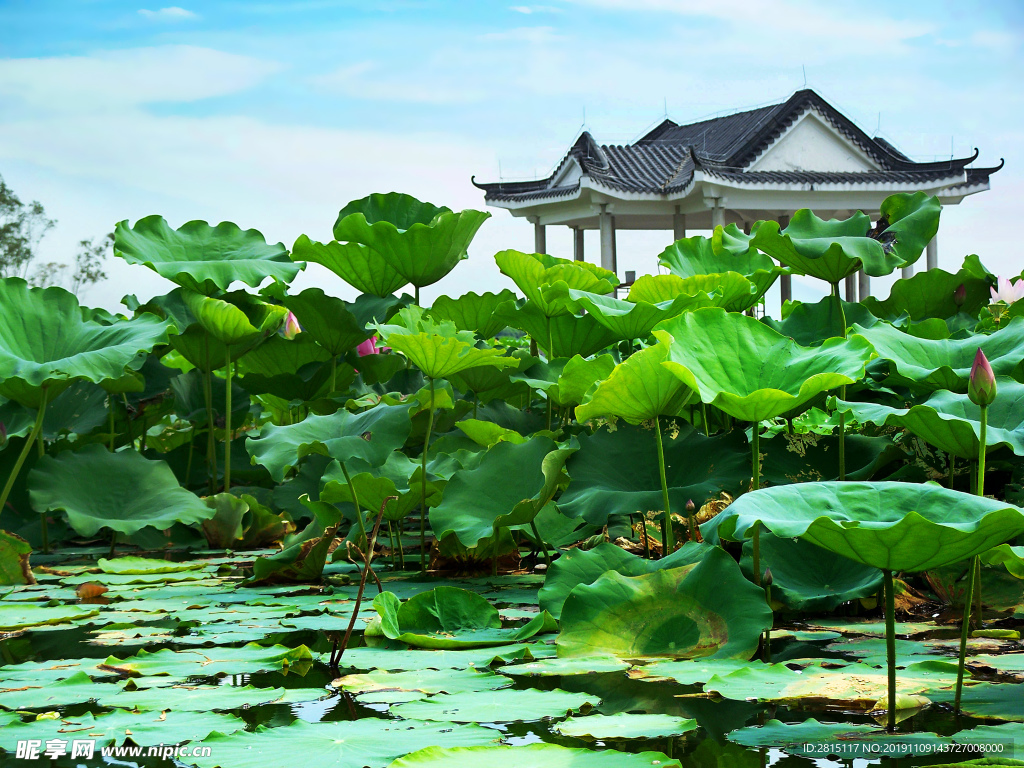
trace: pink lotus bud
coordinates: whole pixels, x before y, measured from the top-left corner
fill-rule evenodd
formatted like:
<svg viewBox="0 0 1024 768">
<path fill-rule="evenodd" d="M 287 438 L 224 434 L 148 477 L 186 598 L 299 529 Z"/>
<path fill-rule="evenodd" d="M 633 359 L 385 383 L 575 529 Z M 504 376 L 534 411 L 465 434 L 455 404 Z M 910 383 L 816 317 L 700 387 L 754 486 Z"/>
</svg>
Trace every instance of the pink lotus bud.
<svg viewBox="0 0 1024 768">
<path fill-rule="evenodd" d="M 695 503 L 690 498 L 686 503 L 685 508 L 687 515 L 693 515 L 696 509 Z"/>
<path fill-rule="evenodd" d="M 370 355 L 380 354 L 382 350 L 377 348 L 376 343 L 377 336 L 372 336 L 357 346 L 356 351 L 359 357 Z"/>
<path fill-rule="evenodd" d="M 302 329 L 295 315 L 289 310 L 282 328 L 282 334 L 286 339 L 290 340 L 294 339 L 296 335 L 302 331 Z"/>
<path fill-rule="evenodd" d="M 993 402 L 996 396 L 997 388 L 994 373 L 986 357 L 979 347 L 973 363 L 970 375 L 968 390 L 968 397 L 974 403 L 980 406 L 987 406 Z"/>
<path fill-rule="evenodd" d="M 962 282 L 955 290 L 953 296 L 954 303 L 958 308 L 964 305 L 966 298 L 966 290 L 965 286 Z"/>
</svg>

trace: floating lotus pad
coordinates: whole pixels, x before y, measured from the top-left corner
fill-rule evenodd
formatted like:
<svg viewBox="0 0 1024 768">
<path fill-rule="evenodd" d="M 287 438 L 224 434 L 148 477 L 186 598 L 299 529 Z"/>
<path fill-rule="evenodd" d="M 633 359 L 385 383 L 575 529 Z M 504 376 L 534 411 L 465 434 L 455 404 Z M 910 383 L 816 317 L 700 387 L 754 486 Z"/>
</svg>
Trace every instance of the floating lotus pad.
<svg viewBox="0 0 1024 768">
<path fill-rule="evenodd" d="M 613 715 L 590 715 L 582 717 L 571 717 L 555 725 L 555 730 L 565 736 L 606 740 L 615 739 L 652 739 L 678 736 L 697 728 L 697 720 L 661 714 L 637 714 L 621 713 Z"/>
<path fill-rule="evenodd" d="M 82 607 L 70 605 L 66 606 L 48 606 L 29 604 L 22 602 L 0 602 L 0 631 L 14 631 L 30 627 L 43 625 L 68 623 L 97 616 L 100 612 L 99 608 L 92 606 Z M 0 677 L 5 669 L 0 667 Z"/>
<path fill-rule="evenodd" d="M 426 669 L 401 672 L 389 672 L 378 670 L 363 674 L 354 674 L 341 677 L 331 682 L 334 687 L 356 694 L 387 692 L 417 692 L 425 695 L 441 693 L 461 693 L 475 691 L 491 691 L 511 685 L 511 680 L 500 675 L 471 669 L 451 670 L 439 670 Z"/>
<path fill-rule="evenodd" d="M 95 697 L 99 705 L 135 710 L 166 711 L 210 711 L 246 708 L 283 700 L 286 694 L 290 694 L 290 701 L 312 701 L 328 695 L 328 690 L 309 688 L 304 689 L 260 688 L 251 685 L 239 686 L 180 686 L 172 686 L 131 690 L 127 685 L 118 690 L 104 692 L 101 688 Z"/>
<path fill-rule="evenodd" d="M 197 676 L 208 677 L 270 671 L 295 672 L 301 675 L 308 671 L 314 657 L 306 646 L 301 645 L 294 649 L 281 646 L 266 647 L 251 643 L 239 648 L 221 648 L 204 650 L 176 651 L 164 649 L 153 652 L 140 651 L 137 655 L 122 659 L 110 655 L 103 663 L 101 669 L 132 677 L 141 676 L 172 676 L 178 678 Z"/>
<path fill-rule="evenodd" d="M 582 693 L 572 693 L 558 689 L 548 690 L 525 689 L 521 690 L 502 689 L 496 691 L 470 692 L 454 694 L 439 694 L 423 700 L 410 702 L 393 707 L 391 711 L 396 716 L 411 720 L 443 720 L 467 723 L 493 723 L 523 721 L 536 721 L 547 718 L 561 718 L 572 712 L 584 711 L 598 704 L 601 699 Z"/>
<path fill-rule="evenodd" d="M 20 685 L 10 690 L 0 690 L 0 708 L 11 710 L 46 708 L 53 708 L 86 702 L 94 699 L 106 689 L 116 690 L 114 686 L 94 683 L 85 671 L 79 671 L 58 682 L 30 685 Z"/>
<path fill-rule="evenodd" d="M 521 676 L 534 677 L 557 676 L 570 676 L 619 672 L 626 670 L 630 665 L 622 660 L 609 656 L 593 656 L 591 657 L 561 657 L 544 659 L 532 662 L 507 665 L 498 669 L 502 674 L 517 677 Z"/>
<path fill-rule="evenodd" d="M 523 746 L 496 746 L 461 748 L 429 747 L 407 755 L 392 762 L 388 768 L 442 768 L 471 765 L 477 768 L 561 768 L 645 768 L 656 766 L 660 768 L 680 768 L 680 762 L 659 752 L 626 753 L 608 749 L 598 751 L 565 747 L 547 743 L 536 743 Z"/>
<path fill-rule="evenodd" d="M 654 682 L 673 681 L 682 685 L 694 685 L 704 683 L 716 676 L 724 676 L 740 670 L 750 668 L 759 669 L 764 666 L 763 662 L 752 660 L 710 658 L 685 660 L 660 661 L 635 667 L 629 671 L 629 678 Z"/>
<path fill-rule="evenodd" d="M 442 670 L 480 669 L 484 670 L 496 663 L 502 663 L 519 658 L 531 660 L 543 653 L 554 654 L 554 648 L 550 646 L 517 644 L 480 649 L 448 650 L 392 650 L 380 648 L 362 647 L 346 649 L 340 663 L 341 669 L 372 669 L 396 671 L 435 669 Z"/>
<path fill-rule="evenodd" d="M 100 558 L 97 562 L 97 567 L 106 574 L 138 574 L 171 573 L 205 568 L 207 564 L 202 561 L 176 562 L 154 558 L 128 556 L 109 559 Z"/>
<path fill-rule="evenodd" d="M 1024 511 L 1006 503 L 936 486 L 893 482 L 864 483 L 860 482 L 832 483 L 824 482 L 766 488 L 743 495 L 719 515 L 700 527 L 705 540 L 725 539 L 734 540 L 750 537 L 759 523 L 780 537 L 800 537 L 816 545 L 869 566 L 907 572 L 921 571 L 965 560 L 1006 541 L 1024 531 Z"/>
</svg>

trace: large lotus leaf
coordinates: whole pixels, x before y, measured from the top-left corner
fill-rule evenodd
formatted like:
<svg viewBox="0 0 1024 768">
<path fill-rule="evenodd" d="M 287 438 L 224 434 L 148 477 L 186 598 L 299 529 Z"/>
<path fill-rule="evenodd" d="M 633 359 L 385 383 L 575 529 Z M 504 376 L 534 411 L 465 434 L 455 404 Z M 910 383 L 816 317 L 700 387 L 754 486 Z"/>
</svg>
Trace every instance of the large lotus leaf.
<svg viewBox="0 0 1024 768">
<path fill-rule="evenodd" d="M 31 584 L 36 583 L 29 564 L 29 556 L 32 550 L 31 545 L 24 539 L 14 534 L 4 530 L 0 530 L 0 586 L 19 584 Z"/>
<path fill-rule="evenodd" d="M 254 462 L 265 466 L 275 481 L 282 482 L 288 470 L 299 465 L 303 458 L 311 454 L 321 454 L 343 462 L 352 459 L 360 459 L 372 466 L 381 466 L 392 452 L 404 445 L 411 429 L 409 405 L 386 405 L 382 404 L 358 414 L 342 409 L 325 416 L 310 415 L 297 424 L 283 426 L 265 425 L 258 437 L 246 439 L 246 447 Z"/>
<path fill-rule="evenodd" d="M 682 296 L 689 297 L 688 310 L 709 307 L 721 307 L 730 311 L 744 311 L 757 303 L 760 295 L 757 286 L 746 277 L 736 272 L 724 272 L 713 274 L 684 277 L 674 274 L 642 276 L 633 284 L 627 297 L 628 301 L 658 303 L 674 300 Z"/>
<path fill-rule="evenodd" d="M 557 404 L 565 406 L 581 403 L 589 389 L 597 382 L 607 378 L 617 364 L 611 355 L 603 355 L 590 359 L 585 359 L 578 354 L 567 361 L 558 376 L 555 385 L 547 390 L 548 397 Z"/>
<path fill-rule="evenodd" d="M 130 229 L 127 220 L 118 223 L 115 229 L 114 253 L 131 264 L 143 264 L 164 277 L 186 288 L 208 295 L 225 290 L 236 280 L 255 288 L 268 277 L 287 283 L 292 281 L 304 265 L 290 260 L 284 244 L 269 245 L 258 230 L 242 230 L 232 222 L 223 222 L 213 227 L 203 221 L 191 221 L 174 231 L 161 216 L 153 215 L 141 219 Z"/>
<path fill-rule="evenodd" d="M 570 289 L 567 293 L 574 306 L 582 308 L 599 323 L 607 328 L 621 340 L 646 339 L 655 325 L 662 321 L 699 306 L 708 306 L 705 302 L 695 301 L 683 294 L 670 301 L 655 303 L 632 301 L 625 301 L 609 296 L 605 296 Z M 562 283 L 545 293 L 557 294 Z"/>
<path fill-rule="evenodd" d="M 773 719 L 761 726 L 750 726 L 732 731 L 728 739 L 751 748 L 759 747 L 780 749 L 792 754 L 819 760 L 839 753 L 845 759 L 877 759 L 877 755 L 916 755 L 942 751 L 951 744 L 951 738 L 937 736 L 934 732 L 892 733 L 880 726 L 848 723 L 823 723 L 811 718 L 800 723 L 788 724 Z"/>
<path fill-rule="evenodd" d="M 363 768 L 376 765 L 381 768 L 397 757 L 429 745 L 461 746 L 487 744 L 495 739 L 495 731 L 474 724 L 458 725 L 446 722 L 399 722 L 371 717 L 348 721 L 311 723 L 297 719 L 289 725 L 269 728 L 260 727 L 254 732 L 240 732 L 230 735 L 215 734 L 203 740 L 202 745 L 210 749 L 209 757 L 187 757 L 187 762 L 206 768 L 264 768 L 271 765 L 291 765 L 300 754 L 302 760 L 326 768 Z"/>
<path fill-rule="evenodd" d="M 599 698 L 583 693 L 571 693 L 557 688 L 552 690 L 539 690 L 535 689 L 486 691 L 454 694 L 440 694 L 424 700 L 411 702 L 392 707 L 392 712 L 399 717 L 414 720 L 443 720 L 472 723 L 486 722 L 491 723 L 522 721 L 536 721 L 546 718 L 560 718 L 571 712 L 585 710 L 599 703 Z"/>
<path fill-rule="evenodd" d="M 307 334 L 311 337 L 332 356 L 341 355 L 366 340 L 368 334 L 365 329 L 365 323 L 360 322 L 342 299 L 326 295 L 320 288 L 309 288 L 296 295 L 282 297 L 282 304 L 295 315 L 302 329 L 302 335 Z"/>
<path fill-rule="evenodd" d="M 516 299 L 515 292 L 505 289 L 497 293 L 488 292 L 481 294 L 469 292 L 455 299 L 442 295 L 435 301 L 428 314 L 432 319 L 452 321 L 460 331 L 472 331 L 484 339 L 490 339 L 505 327 L 500 317 L 495 314 L 495 309 L 502 304 Z"/>
<path fill-rule="evenodd" d="M 130 321 L 121 320 L 109 325 L 83 319 L 81 309 L 75 296 L 62 288 L 30 288 L 26 282 L 18 278 L 0 279 L 0 303 L 5 309 L 0 318 L 0 394 L 31 408 L 39 407 L 44 386 L 48 388 L 50 400 L 76 378 L 98 383 L 120 378 L 141 352 L 147 352 L 167 340 L 168 324 L 149 314 Z"/>
<path fill-rule="evenodd" d="M 385 647 L 359 647 L 346 649 L 340 665 L 341 669 L 402 671 L 434 669 L 439 670 L 456 670 L 473 669 L 487 671 L 493 664 L 502 664 L 515 659 L 533 659 L 554 651 L 550 646 L 519 644 L 479 649 L 447 650 L 434 650 L 427 652 L 417 649 L 396 650 Z"/>
<path fill-rule="evenodd" d="M 430 510 L 429 517 L 431 528 L 439 540 L 453 533 L 465 547 L 474 547 L 481 540 L 493 536 L 499 528 L 528 523 L 552 497 L 561 472 L 561 466 L 544 468 L 545 458 L 557 448 L 550 438 L 537 436 L 525 443 L 500 442 L 488 450 L 477 467 L 456 472 L 447 485 L 440 505 Z M 511 476 L 516 482 L 506 482 Z"/>
<path fill-rule="evenodd" d="M 1010 574 L 1019 579 L 1024 579 L 1024 546 L 1012 546 L 1008 544 L 1003 544 L 990 550 L 982 555 L 982 561 L 989 565 L 1003 565 Z M 1022 654 L 1020 658 L 1024 658 Z"/>
<path fill-rule="evenodd" d="M 759 523 L 780 537 L 799 538 L 872 567 L 911 572 L 921 571 L 967 560 L 1024 532 L 1024 511 L 1010 504 L 933 485 L 896 482 L 822 482 L 773 487 L 744 494 L 715 518 L 700 526 L 705 540 L 750 538 Z"/>
<path fill-rule="evenodd" d="M 966 394 L 972 365 L 978 349 L 982 349 L 995 375 L 1019 378 L 1024 366 L 1024 318 L 1015 318 L 992 335 L 975 335 L 962 339 L 928 339 L 915 337 L 888 324 L 880 323 L 868 328 L 854 326 L 855 332 L 865 337 L 883 359 L 891 361 L 900 379 L 912 387 L 929 391 L 943 389 Z"/>
<path fill-rule="evenodd" d="M 619 282 L 614 273 L 589 262 L 562 259 L 543 254 L 529 254 L 507 249 L 495 255 L 495 260 L 501 272 L 512 279 L 528 299 L 538 307 L 545 316 L 563 315 L 570 313 L 570 300 L 567 292 L 571 289 L 598 294 L 611 293 Z M 548 298 L 543 287 L 562 284 L 562 291 Z"/>
<path fill-rule="evenodd" d="M 211 518 L 216 513 L 193 494 L 181 487 L 166 462 L 149 460 L 131 450 L 113 453 L 96 443 L 75 451 L 64 451 L 55 456 L 45 456 L 38 461 L 28 478 L 31 503 L 37 511 L 63 510 L 75 531 L 81 535 L 91 536 L 104 527 L 129 536 L 146 527 L 154 527 L 161 530 L 169 528 L 175 523 L 193 524 Z"/>
<path fill-rule="evenodd" d="M 670 354 L 670 341 L 663 338 L 657 344 L 630 355 L 627 359 L 617 365 L 608 378 L 600 382 L 584 403 L 575 409 L 576 419 L 582 422 L 597 417 L 619 417 L 634 425 L 661 416 L 678 416 L 694 396 L 693 390 L 688 387 L 664 365 Z"/>
<path fill-rule="evenodd" d="M 377 252 L 366 246 L 358 243 L 340 243 L 336 241 L 325 243 L 310 240 L 308 236 L 302 234 L 294 243 L 292 253 L 294 258 L 320 264 L 330 270 L 362 293 L 383 298 L 390 296 L 397 290 L 408 283 L 408 280 L 386 262 Z"/>
<path fill-rule="evenodd" d="M 683 278 L 710 276 L 729 282 L 736 286 L 730 293 L 736 292 L 735 298 L 726 304 L 717 304 L 733 311 L 743 311 L 754 305 L 767 291 L 778 276 L 788 270 L 778 266 L 768 257 L 748 247 L 723 247 L 723 231 L 717 228 L 712 239 L 698 236 L 677 240 L 659 255 L 659 263 L 673 274 Z M 737 289 L 741 284 L 733 275 L 744 278 L 748 284 L 745 294 Z M 734 235 L 735 224 L 725 231 Z M 709 290 L 712 283 L 707 283 L 705 289 Z"/>
<path fill-rule="evenodd" d="M 162 573 L 173 573 L 200 569 L 204 567 L 204 562 L 175 562 L 156 558 L 128 556 L 109 559 L 100 558 L 96 565 L 104 573 L 130 575 Z"/>
<path fill-rule="evenodd" d="M 579 435 L 580 450 L 568 459 L 566 469 L 571 479 L 569 487 L 557 501 L 561 512 L 571 517 L 582 517 L 589 523 L 604 525 L 612 514 L 643 514 L 653 511 L 662 511 L 657 449 L 652 426 L 647 428 L 618 425 L 615 430 L 603 427 L 591 435 Z M 663 442 L 670 506 L 680 511 L 691 498 L 699 506 L 723 490 L 736 494 L 750 477 L 750 452 L 740 432 L 730 432 L 708 438 L 698 434 L 687 424 L 676 431 L 665 432 Z"/>
<path fill-rule="evenodd" d="M 337 472 L 329 470 L 324 477 L 324 484 L 320 494 L 320 500 L 329 503 L 347 502 L 352 504 L 357 499 L 362 508 L 375 514 L 384 506 L 383 521 L 399 521 L 421 505 L 422 499 L 422 488 L 418 483 L 410 490 L 408 476 L 396 484 L 396 480 L 388 476 L 377 476 L 370 472 L 350 473 L 351 485 L 342 478 L 327 480 L 341 474 L 340 467 Z M 438 505 L 441 499 L 441 489 L 437 483 L 428 481 L 426 502 L 429 508 Z"/>
<path fill-rule="evenodd" d="M 13 631 L 31 627 L 67 623 L 82 619 L 93 617 L 99 613 L 99 609 L 94 606 L 57 605 L 53 606 L 12 602 L 0 602 L 0 631 Z"/>
<path fill-rule="evenodd" d="M 287 312 L 283 307 L 266 303 L 242 291 L 226 294 L 222 297 L 212 298 L 187 289 L 182 293 L 182 297 L 200 325 L 215 339 L 227 346 L 251 346 L 278 330 L 285 320 Z"/>
<path fill-rule="evenodd" d="M 294 649 L 279 645 L 263 646 L 254 643 L 249 643 L 239 648 L 218 648 L 184 651 L 177 651 L 167 648 L 152 652 L 141 650 L 135 655 L 122 659 L 111 655 L 101 664 L 101 669 L 128 677 L 170 676 L 175 678 L 206 677 L 247 674 L 269 671 L 290 672 L 302 675 L 309 671 L 313 658 L 309 649 L 302 644 Z"/>
<path fill-rule="evenodd" d="M 505 745 L 462 748 L 429 747 L 407 755 L 391 763 L 390 768 L 443 768 L 472 765 L 477 768 L 566 768 L 648 768 L 654 764 L 663 768 L 680 768 L 680 762 L 660 752 L 626 753 L 611 749 L 603 749 L 599 751 L 566 747 L 549 743 L 534 743 L 520 746 Z"/>
<path fill-rule="evenodd" d="M 422 202 L 408 195 L 391 193 L 372 195 L 350 203 L 340 211 L 333 230 L 335 239 L 347 243 L 358 243 L 371 249 L 378 257 L 412 284 L 421 287 L 437 282 L 451 271 L 459 261 L 467 257 L 468 246 L 490 213 L 470 210 L 455 213 L 449 209 Z"/>
<path fill-rule="evenodd" d="M 625 671 L 630 667 L 629 663 L 607 655 L 586 657 L 552 657 L 532 662 L 508 665 L 501 668 L 500 672 L 504 675 L 512 676 L 545 677 L 602 674 Z"/>
<path fill-rule="evenodd" d="M 495 311 L 496 316 L 506 325 L 522 331 L 546 348 L 550 337 L 552 350 L 548 350 L 553 358 L 573 357 L 577 355 L 588 357 L 616 342 L 615 335 L 589 315 L 578 317 L 569 313 L 549 318 L 536 302 L 527 301 L 502 304 Z"/>
<path fill-rule="evenodd" d="M 790 434 L 783 430 L 766 441 L 763 435 L 759 445 L 761 456 L 761 485 L 774 485 L 839 479 L 839 435 L 822 435 L 811 432 Z M 870 480 L 878 471 L 895 461 L 907 458 L 907 452 L 887 436 L 869 437 L 859 434 L 849 434 L 844 437 L 846 480 Z"/>
<path fill-rule="evenodd" d="M 507 645 L 520 642 L 541 632 L 554 629 L 554 620 L 546 613 L 541 613 L 525 625 L 514 628 L 502 628 L 499 613 L 486 599 L 465 589 L 447 586 L 440 586 L 419 594 L 402 603 L 392 592 L 383 592 L 374 599 L 373 605 L 380 617 L 380 631 L 387 637 L 416 647 L 436 649 L 455 649 Z"/>
<path fill-rule="evenodd" d="M 390 324 L 376 326 L 384 344 L 403 354 L 429 378 L 443 378 L 449 375 L 480 366 L 506 367 L 513 368 L 519 366 L 519 360 L 505 355 L 501 350 L 474 346 L 476 339 L 472 331 L 459 331 L 452 321 L 443 320 L 437 323 L 427 316 L 421 308 L 413 306 L 402 309 Z"/>
<path fill-rule="evenodd" d="M 836 302 L 834 297 L 828 296 L 816 303 L 800 303 L 793 307 L 781 322 L 768 317 L 763 318 L 764 323 L 779 333 L 792 339 L 798 344 L 808 347 L 818 345 L 827 339 L 845 335 L 846 330 L 840 327 L 845 323 L 846 329 L 855 324 L 870 326 L 874 321 L 872 314 L 861 304 L 842 301 L 843 315 L 842 320 L 836 310 Z"/>
<path fill-rule="evenodd" d="M 962 268 L 954 275 L 939 269 L 932 269 L 919 272 L 909 279 L 902 279 L 894 283 L 888 298 L 883 300 L 873 297 L 866 297 L 861 303 L 863 307 L 879 318 L 892 322 L 905 314 L 916 321 L 932 318 L 948 319 L 962 312 L 975 318 L 979 311 L 990 303 L 990 288 L 995 284 L 995 278 L 980 262 L 976 255 L 967 257 Z M 959 307 L 955 300 L 955 292 L 962 284 L 965 290 L 963 304 Z"/>
<path fill-rule="evenodd" d="M 657 560 L 650 560 L 634 555 L 611 543 L 605 542 L 590 550 L 572 549 L 561 556 L 551 565 L 538 596 L 539 606 L 557 619 L 561 616 L 562 609 L 566 599 L 576 586 L 592 584 L 610 570 L 630 577 L 644 575 L 659 570 L 679 568 L 697 563 L 711 547 L 702 543 L 688 542 L 668 556 Z"/>
<path fill-rule="evenodd" d="M 770 568 L 772 573 L 772 596 L 794 610 L 809 611 L 828 611 L 847 601 L 872 596 L 879 591 L 883 577 L 880 570 L 820 548 L 804 540 L 783 538 L 769 534 L 761 534 L 760 539 L 760 565 L 762 569 Z M 743 571 L 753 573 L 750 559 L 752 544 L 748 542 L 744 544 Z"/>
<path fill-rule="evenodd" d="M 697 391 L 702 401 L 716 406 L 737 419 L 758 422 L 790 412 L 805 405 L 822 392 L 855 382 L 863 377 L 866 365 L 874 354 L 870 344 L 862 337 L 828 340 L 818 347 L 806 348 L 750 317 L 714 308 L 687 313 L 664 323 L 655 332 L 656 337 L 671 344 L 669 358 L 663 365 L 689 387 Z"/>
<path fill-rule="evenodd" d="M 117 689 L 109 690 L 93 685 L 93 695 L 102 706 L 144 711 L 208 711 L 247 708 L 283 699 L 287 690 L 283 688 L 259 688 L 251 685 L 239 686 L 224 685 L 212 686 L 173 686 L 136 689 L 130 685 Z M 314 700 L 326 695 L 325 691 L 313 689 L 304 691 L 298 689 L 290 693 L 302 692 L 308 695 L 308 700 Z"/>
<path fill-rule="evenodd" d="M 272 336 L 243 357 L 239 364 L 239 371 L 242 375 L 237 379 L 239 386 L 247 392 L 254 394 L 270 394 L 290 400 L 297 399 L 307 401 L 313 399 L 327 383 L 331 373 L 330 366 L 321 365 L 330 360 L 330 354 L 307 334 L 301 334 L 291 341 L 279 335 Z M 338 381 L 351 381 L 355 374 L 350 366 L 342 364 L 336 374 Z"/>
<path fill-rule="evenodd" d="M 857 422 L 904 428 L 933 446 L 962 458 L 977 459 L 979 454 L 981 425 L 980 416 L 981 409 L 966 396 L 941 389 L 922 403 L 902 410 L 877 403 L 834 400 L 833 407 L 843 413 L 851 414 Z M 998 381 L 998 395 L 993 403 L 987 407 L 987 423 L 986 444 L 990 447 L 1005 446 L 1019 456 L 1024 456 L 1024 386 L 1009 378 L 1000 377 Z"/>
<path fill-rule="evenodd" d="M 592 584 L 575 586 L 564 603 L 561 614 L 561 631 L 557 639 L 558 654 L 568 656 L 607 653 L 625 659 L 655 656 L 682 658 L 707 657 L 748 659 L 756 651 L 761 635 L 772 624 L 772 612 L 764 600 L 764 591 L 745 579 L 735 561 L 721 549 L 710 549 L 696 565 L 629 577 L 614 571 L 608 572 Z"/>
<path fill-rule="evenodd" d="M 478 671 L 471 668 L 459 670 L 420 670 L 397 672 L 374 670 L 368 673 L 347 675 L 333 681 L 332 686 L 360 696 L 365 701 L 371 701 L 374 695 L 403 694 L 421 694 L 417 696 L 402 697 L 406 701 L 438 693 L 458 693 L 472 691 L 494 690 L 510 686 L 513 682 L 506 677 L 486 671 Z"/>
<path fill-rule="evenodd" d="M 650 739 L 677 736 L 697 728 L 697 720 L 662 714 L 640 714 L 620 713 L 613 715 L 590 715 L 583 717 L 571 717 L 555 726 L 555 730 L 564 736 L 605 740 L 614 739 Z"/>
</svg>

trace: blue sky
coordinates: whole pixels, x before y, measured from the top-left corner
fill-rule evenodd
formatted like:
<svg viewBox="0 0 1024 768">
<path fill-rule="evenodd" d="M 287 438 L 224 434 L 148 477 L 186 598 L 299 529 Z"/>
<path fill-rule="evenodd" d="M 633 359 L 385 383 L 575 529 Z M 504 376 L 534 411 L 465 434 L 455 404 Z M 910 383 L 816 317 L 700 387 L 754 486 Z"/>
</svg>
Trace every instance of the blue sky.
<svg viewBox="0 0 1024 768">
<path fill-rule="evenodd" d="M 112 0 L 0 0 L 0 174 L 23 199 L 39 199 L 60 224 L 43 242 L 44 259 L 67 260 L 78 240 L 109 232 L 116 221 L 160 213 L 176 226 L 190 219 L 231 220 L 290 245 L 300 233 L 327 240 L 337 211 L 347 202 L 373 192 L 399 190 L 452 208 L 483 207 L 482 196 L 468 180 L 546 176 L 584 124 L 601 143 L 628 143 L 666 114 L 680 122 L 782 100 L 807 83 L 871 134 L 878 132 L 917 160 L 966 155 L 977 145 L 983 166 L 1008 161 L 990 190 L 944 212 L 940 238 L 940 264 L 954 269 L 966 253 L 977 252 L 994 271 L 1017 274 L 1024 266 L 1014 232 L 1024 191 L 1023 3 L 1006 2 L 805 3 L 796 0 L 545 0 L 544 4 L 428 0 L 249 2 L 186 2 L 180 6 Z M 531 226 L 496 208 L 461 265 L 423 297 L 512 287 L 494 266 L 492 255 L 505 247 L 533 250 Z M 155 295 L 172 286 L 140 267 L 111 263 L 110 280 L 85 294 L 85 302 L 115 308 L 123 294 Z M 619 268 L 651 272 L 669 233 L 620 233 Z M 352 289 L 313 266 L 299 280 L 350 298 Z M 550 252 L 570 256 L 569 230 L 548 232 Z M 819 288 L 811 282 L 797 286 L 798 298 Z"/>
</svg>

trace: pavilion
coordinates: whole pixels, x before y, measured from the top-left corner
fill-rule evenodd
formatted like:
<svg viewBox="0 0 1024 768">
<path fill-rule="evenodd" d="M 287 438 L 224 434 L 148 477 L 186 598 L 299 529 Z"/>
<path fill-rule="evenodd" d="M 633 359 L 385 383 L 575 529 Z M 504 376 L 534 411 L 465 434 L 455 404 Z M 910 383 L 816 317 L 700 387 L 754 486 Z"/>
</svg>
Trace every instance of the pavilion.
<svg viewBox="0 0 1024 768">
<path fill-rule="evenodd" d="M 563 225 L 574 229 L 574 259 L 584 260 L 584 229 L 600 230 L 600 266 L 617 272 L 615 230 L 669 230 L 677 240 L 690 230 L 706 230 L 733 222 L 748 232 L 753 221 L 772 218 L 785 225 L 793 211 L 807 207 L 823 218 L 846 218 L 859 209 L 876 220 L 882 201 L 893 193 L 924 191 L 938 197 L 943 205 L 959 204 L 965 197 L 988 189 L 990 176 L 1002 167 L 968 168 L 978 156 L 932 162 L 915 162 L 880 137 L 872 138 L 812 90 L 804 88 L 784 102 L 685 125 L 666 119 L 631 145 L 600 145 L 584 130 L 550 176 L 534 181 L 472 183 L 484 191 L 488 206 L 504 208 L 534 224 L 536 252 L 546 252 L 546 226 Z M 933 240 L 925 251 L 928 270 L 937 267 L 937 242 Z M 869 279 L 862 272 L 858 279 L 860 299 L 870 294 Z M 781 280 L 782 301 L 791 298 L 790 277 Z M 846 300 L 857 300 L 852 277 L 846 283 Z M 903 276 L 913 274 L 913 267 L 906 268 Z"/>
</svg>

